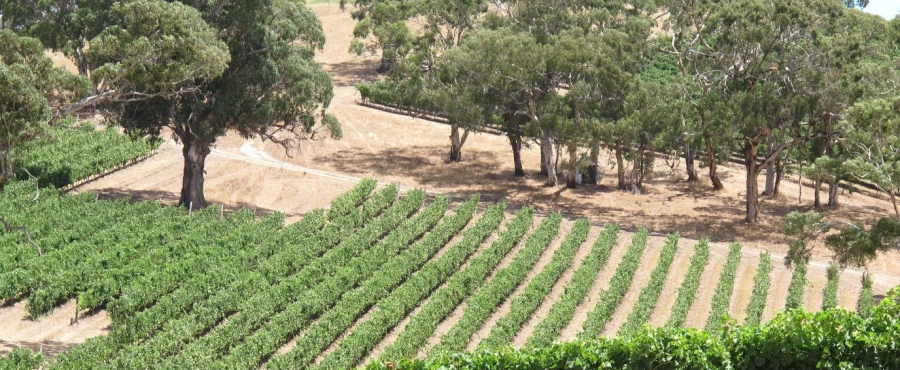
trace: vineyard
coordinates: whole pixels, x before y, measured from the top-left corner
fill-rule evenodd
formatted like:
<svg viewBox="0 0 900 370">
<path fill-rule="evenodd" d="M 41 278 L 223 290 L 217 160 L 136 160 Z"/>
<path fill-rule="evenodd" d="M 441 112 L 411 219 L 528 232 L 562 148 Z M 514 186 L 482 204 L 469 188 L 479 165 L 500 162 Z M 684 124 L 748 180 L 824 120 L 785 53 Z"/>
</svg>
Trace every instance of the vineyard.
<svg viewBox="0 0 900 370">
<path fill-rule="evenodd" d="M 159 140 L 138 138 L 120 134 L 117 128 L 112 127 L 102 130 L 97 130 L 94 125 L 86 122 L 74 127 L 68 119 L 62 124 L 51 127 L 45 137 L 28 143 L 13 153 L 14 160 L 26 171 L 21 171 L 18 177 L 22 179 L 29 178 L 28 174 L 38 178 L 42 187 L 51 185 L 59 188 L 85 180 L 146 156 L 159 145 Z"/>
<path fill-rule="evenodd" d="M 309 213 L 301 221 L 285 226 L 284 216 L 276 213 L 260 219 L 245 210 L 226 215 L 214 207 L 191 213 L 151 202 L 104 201 L 90 194 L 71 196 L 46 188 L 35 201 L 33 180 L 13 182 L 0 193 L 0 209 L 10 210 L 9 223 L 28 226 L 34 245 L 15 230 L 0 234 L 0 298 L 6 305 L 24 300 L 29 319 L 37 320 L 68 301 L 78 302 L 72 319 L 106 309 L 112 322 L 109 334 L 93 338 L 53 358 L 18 349 L 0 360 L 0 368 L 102 369 L 193 368 L 240 369 L 350 368 L 374 362 L 387 363 L 479 348 L 545 347 L 562 340 L 641 335 L 656 312 L 669 331 L 689 326 L 717 334 L 738 311 L 749 325 L 765 322 L 763 312 L 803 305 L 808 271 L 826 272 L 798 265 L 791 273 L 789 297 L 768 308 L 774 266 L 782 261 L 761 253 L 754 274 L 738 273 L 746 252 L 732 243 L 721 271 L 713 275 L 709 242 L 685 243 L 676 233 L 659 240 L 650 238 L 647 229 L 624 233 L 617 225 L 595 226 L 588 220 L 565 220 L 559 212 L 540 217 L 528 206 L 511 213 L 503 203 L 481 206 L 478 196 L 459 200 L 445 196 L 429 197 L 418 189 L 401 195 L 396 186 L 381 187 L 367 179 L 333 202 L 330 208 Z M 874 306 L 871 280 L 858 292 L 838 291 L 839 270 L 829 269 L 826 286 L 817 294 L 819 307 L 840 306 L 837 296 L 853 295 L 861 311 L 870 316 Z M 737 304 L 737 288 L 744 278 L 753 286 L 747 304 Z M 711 308 L 699 306 L 702 285 L 715 285 Z M 667 280 L 677 280 L 677 291 L 664 291 Z M 576 335 L 563 334 L 574 325 Z M 678 264 L 687 266 L 679 276 Z M 646 281 L 637 277 L 645 270 Z"/>
</svg>

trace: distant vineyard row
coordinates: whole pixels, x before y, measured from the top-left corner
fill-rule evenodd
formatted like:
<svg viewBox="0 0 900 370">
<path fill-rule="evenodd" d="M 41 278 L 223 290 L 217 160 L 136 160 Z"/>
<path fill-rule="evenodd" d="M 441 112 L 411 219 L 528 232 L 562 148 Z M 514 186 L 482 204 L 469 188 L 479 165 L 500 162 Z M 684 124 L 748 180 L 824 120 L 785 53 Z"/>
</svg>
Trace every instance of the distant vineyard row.
<svg viewBox="0 0 900 370">
<path fill-rule="evenodd" d="M 52 186 L 60 188 L 105 172 L 146 155 L 159 146 L 159 140 L 139 138 L 123 135 L 114 127 L 98 130 L 90 123 L 84 123 L 78 126 L 73 126 L 66 124 L 50 127 L 48 135 L 38 140 L 32 141 L 21 147 L 16 149 L 13 155 L 17 166 L 28 171 L 20 171 L 18 175 L 19 179 L 29 179 L 28 173 L 38 178 L 41 187 Z"/>
</svg>

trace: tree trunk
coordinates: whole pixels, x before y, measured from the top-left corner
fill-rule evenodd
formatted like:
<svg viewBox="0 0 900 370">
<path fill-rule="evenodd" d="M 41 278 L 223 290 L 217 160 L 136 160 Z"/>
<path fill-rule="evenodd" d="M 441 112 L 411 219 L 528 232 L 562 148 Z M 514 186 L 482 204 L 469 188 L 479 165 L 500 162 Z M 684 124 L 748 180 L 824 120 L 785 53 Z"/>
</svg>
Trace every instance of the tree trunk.
<svg viewBox="0 0 900 370">
<path fill-rule="evenodd" d="M 600 144 L 599 140 L 595 140 L 591 147 L 590 158 L 591 162 L 588 169 L 588 181 L 584 181 L 587 183 L 599 184 L 599 160 Z"/>
<path fill-rule="evenodd" d="M 839 203 L 839 183 L 840 179 L 835 176 L 829 180 L 829 197 L 827 206 L 830 208 L 838 208 L 840 204 Z"/>
<path fill-rule="evenodd" d="M 553 139 L 549 134 L 542 132 L 540 140 L 541 142 L 541 149 L 543 154 L 544 166 L 546 169 L 548 178 L 546 184 L 549 187 L 554 187 L 558 186 L 558 181 L 554 156 L 554 146 Z"/>
<path fill-rule="evenodd" d="M 779 193 L 781 181 L 783 177 L 784 170 L 782 161 L 780 157 L 775 160 L 775 169 L 776 173 L 774 187 L 771 196 L 777 196 Z M 799 182 L 801 190 L 802 188 L 802 182 Z"/>
<path fill-rule="evenodd" d="M 895 212 L 895 216 L 898 222 L 900 222 L 900 207 L 898 207 L 898 204 L 895 193 L 895 189 L 891 188 L 887 189 Z"/>
<path fill-rule="evenodd" d="M 13 176 L 13 172 L 11 154 L 11 150 L 4 148 L 0 152 L 0 187 L 5 186 Z"/>
<path fill-rule="evenodd" d="M 634 195 L 642 195 L 642 182 L 644 175 L 644 147 L 645 146 L 641 145 L 638 150 L 635 157 L 633 165 L 631 179 L 631 183 L 632 191 Z"/>
<path fill-rule="evenodd" d="M 695 159 L 696 149 L 691 148 L 690 143 L 685 139 L 684 148 L 684 153 L 686 169 L 688 177 L 687 182 L 694 183 L 699 181 L 699 179 L 695 164 Z"/>
<path fill-rule="evenodd" d="M 381 74 L 384 74 L 390 72 L 393 68 L 395 63 L 394 59 L 391 59 L 383 57 L 382 56 L 381 61 L 379 67 L 377 68 L 377 72 Z"/>
<path fill-rule="evenodd" d="M 204 193 L 205 160 L 210 152 L 210 144 L 189 139 L 190 140 L 182 140 L 184 146 L 183 150 L 184 162 L 184 166 L 183 181 L 179 205 L 193 210 L 205 208 L 207 204 Z"/>
<path fill-rule="evenodd" d="M 521 155 L 522 141 L 522 137 L 517 133 L 510 131 L 507 134 L 512 150 L 513 154 L 514 166 L 514 176 L 521 177 L 525 176 L 522 164 Z"/>
<path fill-rule="evenodd" d="M 758 146 L 751 145 L 750 143 L 745 143 L 744 154 L 746 177 L 746 193 L 745 197 L 746 205 L 746 213 L 745 222 L 750 223 L 756 223 L 758 220 L 759 193 L 758 195 L 758 177 L 760 170 L 757 160 L 757 156 Z"/>
<path fill-rule="evenodd" d="M 576 179 L 576 173 L 578 170 L 578 166 L 577 149 L 574 143 L 569 145 L 568 151 L 570 167 L 567 172 L 566 179 L 566 184 L 567 188 L 574 188 L 577 186 Z M 584 176 L 582 173 L 582 179 Z"/>
<path fill-rule="evenodd" d="M 622 145 L 622 140 L 617 140 L 615 145 L 615 149 L 617 162 L 617 166 L 618 182 L 617 186 L 618 190 L 628 190 L 625 178 L 624 157 Z"/>
<path fill-rule="evenodd" d="M 775 196 L 776 168 L 774 161 L 770 161 L 766 166 L 766 170 L 765 189 L 762 194 L 764 196 Z"/>
<path fill-rule="evenodd" d="M 454 123 L 451 126 L 451 133 L 450 137 L 451 141 L 451 146 L 449 156 L 449 162 L 458 162 L 462 161 L 462 147 L 464 144 L 468 134 L 468 130 L 466 130 L 461 137 L 460 132 L 459 134 L 460 129 L 458 124 Z"/>
<path fill-rule="evenodd" d="M 709 176 L 713 186 L 713 190 L 720 190 L 725 189 L 723 185 L 717 174 L 717 167 L 714 149 L 710 138 L 707 136 L 705 139 L 708 159 L 709 163 Z"/>
<path fill-rule="evenodd" d="M 820 193 L 822 182 L 821 180 L 815 180 L 814 185 L 814 208 L 820 208 L 821 204 L 820 197 Z M 801 190 L 802 188 L 802 183 L 801 185 Z"/>
<path fill-rule="evenodd" d="M 540 175 L 543 176 L 549 176 L 549 174 L 548 169 L 546 164 L 547 162 L 547 155 L 544 149 L 543 141 L 541 141 L 540 150 Z"/>
</svg>

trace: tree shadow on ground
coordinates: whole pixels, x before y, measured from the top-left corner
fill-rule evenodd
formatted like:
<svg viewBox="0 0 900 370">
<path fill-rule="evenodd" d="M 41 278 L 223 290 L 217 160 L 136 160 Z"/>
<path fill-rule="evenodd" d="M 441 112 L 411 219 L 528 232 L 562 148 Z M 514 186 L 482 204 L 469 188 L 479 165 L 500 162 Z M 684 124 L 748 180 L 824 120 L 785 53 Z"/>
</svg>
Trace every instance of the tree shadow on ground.
<svg viewBox="0 0 900 370">
<path fill-rule="evenodd" d="M 360 59 L 342 63 L 330 64 L 326 65 L 325 68 L 331 77 L 335 87 L 355 86 L 359 84 L 376 82 L 380 75 L 376 72 L 377 63 L 369 59 Z"/>
<path fill-rule="evenodd" d="M 12 341 L 0 340 L 0 356 L 4 356 L 16 348 L 24 348 L 32 350 L 36 352 L 43 353 L 46 357 L 54 358 L 61 353 L 77 345 L 77 344 L 49 340 L 37 342 L 17 341 Z"/>
<path fill-rule="evenodd" d="M 94 189 L 90 191 L 97 194 L 98 199 L 103 200 L 108 200 L 129 199 L 129 203 L 133 203 L 149 201 L 155 201 L 168 206 L 176 206 L 180 194 L 173 192 L 150 190 L 137 190 L 106 188 Z M 256 205 L 245 203 L 241 203 L 223 204 L 210 202 L 209 207 L 214 208 L 220 208 L 224 216 L 243 210 L 248 210 L 258 217 L 264 217 L 279 211 L 260 207 Z M 294 214 L 285 216 L 292 217 L 301 216 Z"/>
<path fill-rule="evenodd" d="M 339 151 L 330 156 L 319 159 L 324 167 L 361 177 L 374 176 L 387 179 L 396 178 L 416 183 L 406 185 L 464 198 L 480 192 L 482 203 L 506 201 L 511 212 L 527 205 L 534 206 L 537 214 L 543 215 L 558 211 L 571 218 L 588 217 L 597 224 L 615 222 L 630 230 L 645 227 L 656 232 L 677 232 L 686 237 L 695 238 L 707 237 L 714 242 L 750 242 L 763 244 L 788 243 L 782 231 L 784 218 L 789 212 L 813 210 L 810 204 L 800 203 L 784 194 L 773 197 L 760 197 L 760 222 L 753 224 L 745 223 L 743 196 L 739 189 L 714 191 L 705 177 L 696 183 L 688 183 L 679 172 L 673 172 L 667 167 L 661 171 L 657 165 L 653 176 L 647 181 L 641 195 L 616 189 L 616 171 L 601 162 L 601 184 L 579 185 L 574 189 L 564 188 L 565 179 L 560 175 L 561 188 L 544 188 L 545 178 L 535 172 L 527 172 L 525 177 L 515 177 L 503 163 L 511 161 L 511 155 L 507 158 L 502 153 L 463 149 L 464 162 L 452 163 L 447 161 L 447 149 L 425 146 L 388 148 L 374 151 L 352 148 Z M 866 219 L 879 216 L 881 211 L 870 207 L 846 205 L 838 211 L 841 215 Z M 723 179 L 740 174 L 735 167 L 719 171 Z M 692 206 L 692 200 L 699 201 Z"/>
</svg>

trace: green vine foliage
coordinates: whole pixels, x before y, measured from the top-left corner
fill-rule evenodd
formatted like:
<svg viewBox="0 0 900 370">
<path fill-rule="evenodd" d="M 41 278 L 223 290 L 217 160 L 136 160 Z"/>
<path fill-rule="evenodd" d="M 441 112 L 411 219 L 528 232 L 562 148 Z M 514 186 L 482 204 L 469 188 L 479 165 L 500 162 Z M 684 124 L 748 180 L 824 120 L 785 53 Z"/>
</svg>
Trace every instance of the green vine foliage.
<svg viewBox="0 0 900 370">
<path fill-rule="evenodd" d="M 871 317 L 863 317 L 852 311 L 839 309 L 810 313 L 800 309 L 780 312 L 770 322 L 760 325 L 740 326 L 736 325 L 719 336 L 692 329 L 670 328 L 646 329 L 631 336 L 556 344 L 548 347 L 519 349 L 505 348 L 466 353 L 446 354 L 423 360 L 405 360 L 395 363 L 376 363 L 368 365 L 370 370 L 393 369 L 409 370 L 432 369 L 702 369 L 900 369 L 900 351 L 896 350 L 900 344 L 900 288 L 894 288 L 872 312 Z"/>
</svg>

